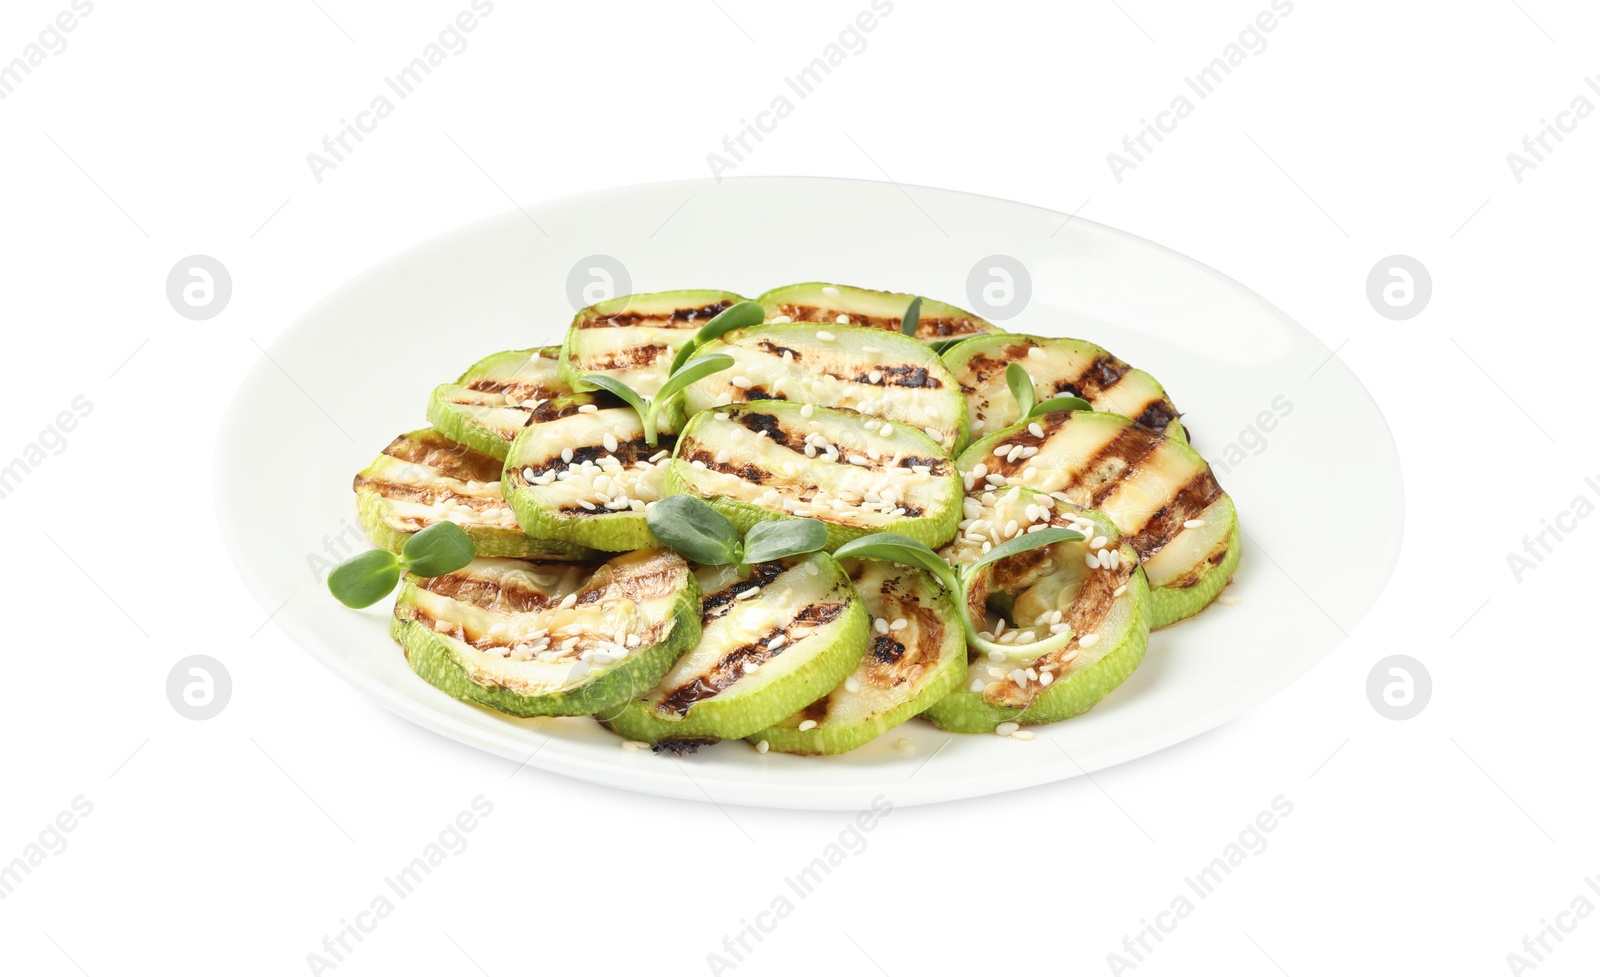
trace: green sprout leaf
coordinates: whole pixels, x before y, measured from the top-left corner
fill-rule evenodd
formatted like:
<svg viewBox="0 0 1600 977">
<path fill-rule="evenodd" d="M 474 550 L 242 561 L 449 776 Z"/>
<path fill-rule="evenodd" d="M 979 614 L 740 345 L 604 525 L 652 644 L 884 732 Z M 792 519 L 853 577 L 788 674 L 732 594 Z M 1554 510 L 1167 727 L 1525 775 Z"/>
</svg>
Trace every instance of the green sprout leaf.
<svg viewBox="0 0 1600 977">
<path fill-rule="evenodd" d="M 327 585 L 334 597 L 347 607 L 364 608 L 376 603 L 392 592 L 400 580 L 401 566 L 395 555 L 385 550 L 370 550 L 354 557 L 335 567 L 328 577 Z"/>
<path fill-rule="evenodd" d="M 454 522 L 441 521 L 414 534 L 403 546 L 400 561 L 404 568 L 421 577 L 435 577 L 451 573 L 462 568 L 472 561 L 475 555 L 475 545 L 466 532 Z"/>
<path fill-rule="evenodd" d="M 922 302 L 921 296 L 917 296 L 912 299 L 902 317 L 900 328 L 902 335 L 910 337 L 914 336 L 918 327 L 920 311 Z"/>
<path fill-rule="evenodd" d="M 652 448 L 658 443 L 657 418 L 658 408 L 693 383 L 705 377 L 727 369 L 734 364 L 733 358 L 726 354 L 711 354 L 688 361 L 671 373 L 658 392 L 656 397 L 647 401 L 645 408 L 641 413 L 646 441 Z"/>
<path fill-rule="evenodd" d="M 755 564 L 813 552 L 824 548 L 827 542 L 827 529 L 820 521 L 813 519 L 762 521 L 751 527 L 744 540 L 743 564 Z"/>
<path fill-rule="evenodd" d="M 730 565 L 739 563 L 739 533 L 728 519 L 703 501 L 688 495 L 671 495 L 653 503 L 647 511 L 647 524 L 652 534 L 664 545 L 690 560 L 703 565 Z"/>
<path fill-rule="evenodd" d="M 1038 403 L 1027 414 L 1025 419 L 1056 411 L 1090 411 L 1094 408 L 1088 401 L 1078 397 L 1068 396 L 1058 396 Z"/>
<path fill-rule="evenodd" d="M 1027 551 L 1065 541 L 1081 541 L 1085 537 L 1077 531 L 1058 528 L 1048 528 L 1034 532 L 1024 533 L 993 547 L 972 564 L 962 567 L 962 577 L 969 579 L 980 570 L 994 563 Z"/>
<path fill-rule="evenodd" d="M 841 559 L 849 558 L 882 560 L 922 569 L 932 574 L 953 593 L 959 593 L 961 588 L 953 568 L 939 555 L 922 543 L 898 533 L 874 533 L 849 541 L 834 551 L 835 557 Z"/>
<path fill-rule="evenodd" d="M 732 305 L 708 321 L 677 353 L 672 363 L 669 375 L 676 373 L 689 359 L 698 348 L 732 330 L 760 324 L 765 321 L 765 311 L 758 303 L 746 300 Z"/>
<path fill-rule="evenodd" d="M 643 418 L 649 402 L 626 384 L 615 377 L 605 374 L 589 373 L 581 376 L 579 386 L 586 385 L 604 390 L 616 396 L 630 406 Z"/>
<path fill-rule="evenodd" d="M 1032 378 L 1021 364 L 1013 362 L 1008 365 L 1006 372 L 1006 381 L 1012 395 L 1018 404 L 1020 416 L 1025 417 L 1029 416 L 1036 402 L 1036 394 Z"/>
</svg>

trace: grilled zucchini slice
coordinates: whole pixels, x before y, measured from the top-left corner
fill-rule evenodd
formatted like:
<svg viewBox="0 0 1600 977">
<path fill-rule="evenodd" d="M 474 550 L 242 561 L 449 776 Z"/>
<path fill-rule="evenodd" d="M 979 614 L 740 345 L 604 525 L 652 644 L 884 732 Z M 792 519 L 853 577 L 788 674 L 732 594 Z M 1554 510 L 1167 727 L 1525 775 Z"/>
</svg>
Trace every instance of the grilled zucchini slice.
<svg viewBox="0 0 1600 977">
<path fill-rule="evenodd" d="M 550 400 L 571 395 L 573 390 L 559 378 L 559 347 L 546 347 L 496 353 L 473 364 L 455 383 L 441 385 L 434 390 L 427 409 L 428 420 L 443 435 L 503 462 L 514 437 L 537 417 L 540 407 Z"/>
<path fill-rule="evenodd" d="M 1099 412 L 1060 411 L 1043 414 L 977 441 L 959 458 L 960 471 L 977 482 L 1022 485 L 1104 513 L 1127 538 L 1141 559 L 1152 593 L 1152 628 L 1164 627 L 1197 614 L 1222 592 L 1238 564 L 1240 549 L 1238 518 L 1231 498 L 1222 490 L 1205 460 L 1186 444 L 1158 435 L 1123 416 Z"/>
<path fill-rule="evenodd" d="M 852 286 L 811 282 L 789 285 L 769 290 L 757 299 L 766 311 L 769 322 L 829 323 L 868 327 L 899 334 L 903 315 L 915 296 L 911 294 L 872 290 Z M 998 331 L 995 326 L 974 314 L 939 301 L 923 298 L 915 338 L 927 342 Z"/>
<path fill-rule="evenodd" d="M 653 687 L 677 657 L 699 639 L 698 587 L 687 563 L 671 551 L 656 549 L 623 554 L 601 565 L 479 558 L 457 572 L 434 578 L 405 577 L 391 629 L 416 674 L 447 694 L 517 716 L 576 716 L 611 709 Z"/>
<path fill-rule="evenodd" d="M 954 465 L 923 432 L 909 426 L 845 411 L 779 401 L 760 401 L 694 414 L 680 437 L 666 476 L 665 493 L 696 495 L 729 518 L 742 533 L 760 520 L 813 517 L 827 525 L 829 551 L 853 538 L 875 532 L 899 532 L 935 547 L 952 539 L 959 518 L 962 486 Z"/>
<path fill-rule="evenodd" d="M 502 462 L 447 438 L 433 429 L 421 429 L 396 437 L 373 463 L 355 476 L 354 484 L 361 523 L 370 539 L 380 547 L 399 554 L 410 536 L 441 521 L 455 522 L 468 534 L 480 556 L 542 556 L 580 558 L 594 555 L 594 550 L 561 541 L 533 539 L 522 532 L 512 509 L 501 495 Z"/>
<path fill-rule="evenodd" d="M 654 688 L 616 710 L 598 716 L 614 731 L 632 740 L 656 743 L 742 738 L 778 722 L 837 686 L 858 663 L 867 645 L 867 614 L 843 568 L 830 555 L 815 553 L 753 566 L 743 579 L 732 566 L 697 568 L 701 591 L 701 641 L 675 664 Z"/>
<path fill-rule="evenodd" d="M 616 377 L 643 397 L 654 398 L 665 381 L 676 353 L 713 317 L 744 298 L 734 293 L 715 290 L 687 290 L 626 295 L 582 309 L 574 318 L 561 348 L 560 377 L 575 390 L 589 389 L 581 380 L 583 374 L 596 373 Z M 673 411 L 663 412 L 663 420 L 672 421 Z"/>
<path fill-rule="evenodd" d="M 867 651 L 853 670 L 835 689 L 781 722 L 747 738 L 754 743 L 766 742 L 771 750 L 804 754 L 836 754 L 851 751 L 933 706 L 966 677 L 966 645 L 953 596 L 925 571 L 880 561 L 842 560 L 873 625 Z"/>
<path fill-rule="evenodd" d="M 989 547 L 1038 526 L 1055 526 L 1080 531 L 1084 540 L 1062 542 L 1022 553 L 984 568 L 969 594 L 973 616 L 987 615 L 996 631 L 1002 626 L 995 616 L 1012 621 L 1012 630 L 999 634 L 1020 634 L 1022 644 L 1053 629 L 1070 629 L 1075 637 L 1065 648 L 1026 660 L 973 653 L 957 688 L 925 713 L 940 728 L 955 732 L 991 732 L 1002 722 L 1025 724 L 1057 722 L 1085 712 L 1123 682 L 1143 660 L 1150 627 L 1149 587 L 1135 551 L 1106 516 L 1018 487 L 987 493 L 967 510 L 962 537 L 945 552 L 952 561 L 969 562 Z"/>
<path fill-rule="evenodd" d="M 615 553 L 655 545 L 646 523 L 646 506 L 661 497 L 673 438 L 663 435 L 655 448 L 647 445 L 639 414 L 608 396 L 579 395 L 550 404 L 544 418 L 521 431 L 512 445 L 500 485 L 524 532 L 531 537 L 554 539 Z"/>
<path fill-rule="evenodd" d="M 852 326 L 821 327 L 809 325 L 771 324 L 738 329 L 700 348 L 700 354 L 724 353 L 733 357 L 735 366 L 694 383 L 685 393 L 684 407 L 690 414 L 730 403 L 774 399 L 845 409 L 911 425 L 925 432 L 945 451 L 956 453 L 966 440 L 967 406 L 958 384 L 939 357 L 924 344 L 895 333 Z"/>
<path fill-rule="evenodd" d="M 1007 427 L 1021 419 L 1018 405 L 1007 387 L 1007 365 L 1019 362 L 1033 378 L 1040 402 L 1057 396 L 1075 396 L 1087 401 L 1097 410 L 1133 418 L 1141 427 L 1186 443 L 1187 437 L 1178 411 L 1154 376 L 1132 367 L 1100 347 L 1081 340 L 1002 334 L 975 338 L 948 349 L 943 357 L 966 397 L 971 418 L 970 429 L 974 438 Z"/>
</svg>

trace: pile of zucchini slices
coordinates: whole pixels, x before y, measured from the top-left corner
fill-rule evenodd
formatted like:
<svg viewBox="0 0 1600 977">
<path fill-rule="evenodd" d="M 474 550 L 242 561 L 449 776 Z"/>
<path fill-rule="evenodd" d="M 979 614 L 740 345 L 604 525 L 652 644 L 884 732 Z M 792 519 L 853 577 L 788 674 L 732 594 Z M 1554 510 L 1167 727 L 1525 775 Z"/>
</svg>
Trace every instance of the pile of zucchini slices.
<svg viewBox="0 0 1600 977">
<path fill-rule="evenodd" d="M 461 568 L 429 577 L 403 572 L 391 628 L 414 672 L 446 694 L 516 716 L 593 716 L 629 747 L 682 752 L 718 740 L 745 740 L 761 753 L 836 754 L 853 750 L 918 715 L 944 730 L 1032 737 L 1026 726 L 1068 719 L 1094 706 L 1139 666 L 1151 631 L 1199 614 L 1228 584 L 1241 555 L 1238 516 L 1157 379 L 1087 341 L 1008 333 L 961 309 L 912 295 L 809 282 L 775 289 L 752 300 L 721 290 L 678 291 L 618 297 L 578 312 L 561 346 L 494 353 L 432 392 L 425 428 L 400 435 L 354 481 L 361 523 L 377 547 L 399 555 L 417 534 L 446 521 L 465 531 L 476 554 Z"/>
</svg>

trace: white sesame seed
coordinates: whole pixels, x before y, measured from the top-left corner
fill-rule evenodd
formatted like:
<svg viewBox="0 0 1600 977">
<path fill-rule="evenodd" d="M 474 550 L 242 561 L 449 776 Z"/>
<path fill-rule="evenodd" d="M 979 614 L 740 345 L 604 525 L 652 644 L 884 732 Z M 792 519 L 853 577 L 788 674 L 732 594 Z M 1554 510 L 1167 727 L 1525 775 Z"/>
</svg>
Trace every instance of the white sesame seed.
<svg viewBox="0 0 1600 977">
<path fill-rule="evenodd" d="M 747 599 L 757 595 L 761 592 L 759 587 L 752 587 L 736 594 L 736 599 L 741 600 Z"/>
<path fill-rule="evenodd" d="M 578 413 L 597 413 L 598 409 L 597 405 L 589 404 L 585 404 L 578 408 Z"/>
<path fill-rule="evenodd" d="M 618 449 L 618 441 L 614 434 L 608 433 L 603 434 L 602 443 L 608 452 L 616 452 Z"/>
<path fill-rule="evenodd" d="M 569 447 L 564 447 L 561 452 L 561 457 L 563 462 L 571 464 L 574 456 L 572 449 Z"/>
<path fill-rule="evenodd" d="M 836 297 L 840 295 L 839 289 L 833 286 L 823 286 L 820 291 L 825 295 L 831 297 Z"/>
<path fill-rule="evenodd" d="M 1182 526 L 1186 529 L 1194 529 L 1202 527 L 1206 525 L 1205 519 L 1191 519 L 1186 521 Z"/>
<path fill-rule="evenodd" d="M 881 382 L 883 376 L 882 371 L 874 370 L 869 372 L 868 377 L 869 382 L 875 384 Z"/>
<path fill-rule="evenodd" d="M 1090 548 L 1098 551 L 1105 547 L 1108 541 L 1104 535 L 1097 535 L 1090 541 Z"/>
<path fill-rule="evenodd" d="M 817 727 L 818 723 L 814 720 L 803 720 L 798 727 L 799 731 L 809 731 L 809 730 Z"/>
<path fill-rule="evenodd" d="M 893 435 L 894 429 L 892 423 L 884 422 L 879 429 L 879 433 L 885 436 Z"/>
<path fill-rule="evenodd" d="M 816 337 L 820 340 L 829 342 L 834 341 L 837 337 L 832 333 L 824 330 L 820 330 L 816 333 Z"/>
<path fill-rule="evenodd" d="M 1054 676 L 1052 672 L 1046 671 L 1040 675 L 1040 684 L 1047 687 L 1053 682 Z"/>
<path fill-rule="evenodd" d="M 802 406 L 799 412 L 802 417 L 809 418 L 813 416 L 814 412 L 814 406 L 809 403 Z"/>
<path fill-rule="evenodd" d="M 558 605 L 560 609 L 569 609 L 575 606 L 577 599 L 577 593 L 569 593 Z"/>
<path fill-rule="evenodd" d="M 1043 439 L 1044 435 L 1044 431 L 1042 427 L 1039 423 L 1035 422 L 1029 424 L 1028 430 L 1034 437 Z"/>
<path fill-rule="evenodd" d="M 973 681 L 970 687 L 970 691 L 976 693 L 980 693 L 985 689 L 986 685 L 981 678 Z"/>
<path fill-rule="evenodd" d="M 1122 585 L 1115 589 L 1112 596 L 1115 598 L 1121 597 L 1125 593 L 1127 589 L 1126 585 Z"/>
<path fill-rule="evenodd" d="M 1001 722 L 994 730 L 997 735 L 1004 736 L 1010 736 L 1021 728 L 1017 722 Z"/>
<path fill-rule="evenodd" d="M 1079 644 L 1080 648 L 1086 649 L 1094 647 L 1099 642 L 1100 638 L 1099 634 L 1095 633 L 1084 635 L 1079 638 Z"/>
<path fill-rule="evenodd" d="M 770 743 L 764 739 L 759 741 L 755 744 L 755 748 L 758 753 L 763 754 L 767 753 L 770 748 Z"/>
<path fill-rule="evenodd" d="M 1029 349 L 1027 354 L 1030 359 L 1043 360 L 1048 357 L 1043 348 L 1035 346 Z"/>
<path fill-rule="evenodd" d="M 532 482 L 537 477 L 533 468 L 528 467 L 523 469 L 522 474 L 524 481 Z"/>
<path fill-rule="evenodd" d="M 902 737 L 895 740 L 894 747 L 897 751 L 906 754 L 914 754 L 917 748 L 907 739 Z"/>
<path fill-rule="evenodd" d="M 860 681 L 853 676 L 845 678 L 844 687 L 847 692 L 854 693 L 859 692 L 860 688 Z"/>
<path fill-rule="evenodd" d="M 748 378 L 741 375 L 730 378 L 730 383 L 734 386 L 741 389 L 748 389 L 753 386 L 753 382 Z"/>
<path fill-rule="evenodd" d="M 875 632 L 881 635 L 886 635 L 889 631 L 889 622 L 885 619 L 880 617 L 874 620 L 873 625 Z"/>
<path fill-rule="evenodd" d="M 835 317 L 835 322 L 839 324 L 847 324 L 851 321 L 849 315 L 841 313 Z"/>
<path fill-rule="evenodd" d="M 895 632 L 903 630 L 908 627 L 908 621 L 904 618 L 897 618 L 889 624 L 889 630 Z"/>
<path fill-rule="evenodd" d="M 1219 602 L 1225 605 L 1232 606 L 1238 606 L 1241 602 L 1241 598 L 1234 595 L 1225 595 L 1219 598 Z"/>
<path fill-rule="evenodd" d="M 782 647 L 787 641 L 786 635 L 780 634 L 774 637 L 766 643 L 766 647 L 770 650 L 775 650 Z"/>
<path fill-rule="evenodd" d="M 1093 552 L 1088 552 L 1085 557 L 1086 564 L 1089 569 L 1099 569 L 1101 565 L 1095 553 Z"/>
<path fill-rule="evenodd" d="M 1035 739 L 1035 733 L 1030 730 L 1022 729 L 1018 729 L 1012 734 L 1011 738 L 1022 741 L 1028 741 Z"/>
</svg>

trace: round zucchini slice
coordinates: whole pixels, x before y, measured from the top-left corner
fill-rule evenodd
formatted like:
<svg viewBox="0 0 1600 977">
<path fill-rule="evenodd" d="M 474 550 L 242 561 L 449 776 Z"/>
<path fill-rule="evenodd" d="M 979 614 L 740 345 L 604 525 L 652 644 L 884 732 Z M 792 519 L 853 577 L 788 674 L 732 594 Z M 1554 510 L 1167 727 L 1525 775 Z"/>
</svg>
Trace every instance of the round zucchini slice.
<svg viewBox="0 0 1600 977">
<path fill-rule="evenodd" d="M 866 652 L 854 669 L 835 689 L 781 722 L 748 737 L 751 743 L 765 742 L 774 751 L 804 754 L 836 754 L 851 751 L 931 707 L 959 684 L 967 674 L 966 647 L 953 596 L 925 571 L 880 561 L 842 560 L 873 625 Z"/>
<path fill-rule="evenodd" d="M 1144 428 L 1187 444 L 1187 435 L 1179 419 L 1180 414 L 1154 376 L 1128 365 L 1102 348 L 1082 340 L 1015 335 L 996 335 L 974 338 L 945 351 L 944 362 L 957 379 L 967 400 L 973 438 L 1000 430 L 1020 420 L 1019 408 L 1007 385 L 1006 369 L 1013 361 L 1023 366 L 1034 380 L 1039 402 L 1062 395 L 1083 398 L 1096 410 L 1127 416 Z"/>
<path fill-rule="evenodd" d="M 646 507 L 663 495 L 663 484 L 674 441 L 663 435 L 655 448 L 646 444 L 641 420 L 631 407 L 607 406 L 616 400 L 580 395 L 551 405 L 544 419 L 523 430 L 512 445 L 502 477 L 502 489 L 525 533 L 536 538 L 557 539 L 603 551 L 620 552 L 656 545 L 646 523 Z"/>
<path fill-rule="evenodd" d="M 1221 593 L 1237 566 L 1240 554 L 1239 520 L 1231 498 L 1222 490 L 1205 460 L 1188 445 L 1152 432 L 1126 417 L 1102 412 L 1055 411 L 1038 416 L 976 441 L 957 461 L 964 480 L 970 475 L 976 492 L 986 485 L 1021 485 L 1103 513 L 1128 539 L 1140 558 L 1153 593 L 1151 626 L 1159 629 L 1197 614 Z"/>
<path fill-rule="evenodd" d="M 665 380 L 675 355 L 710 319 L 744 298 L 734 293 L 716 290 L 684 290 L 622 296 L 582 309 L 574 318 L 561 349 L 560 376 L 575 390 L 590 389 L 580 380 L 584 374 L 597 373 L 616 377 L 645 398 L 655 398 Z"/>
<path fill-rule="evenodd" d="M 915 426 L 948 452 L 957 452 L 966 439 L 967 406 L 958 384 L 939 357 L 924 344 L 896 333 L 858 327 L 770 324 L 735 330 L 701 348 L 700 354 L 724 353 L 733 357 L 734 366 L 690 385 L 683 400 L 688 414 L 733 403 L 772 399 L 843 409 Z"/>
<path fill-rule="evenodd" d="M 753 566 L 743 579 L 733 567 L 699 567 L 701 636 L 698 644 L 673 665 L 659 683 L 640 697 L 598 717 L 615 732 L 630 739 L 652 743 L 739 739 L 776 723 L 836 687 L 859 662 L 867 645 L 867 614 L 843 568 L 830 555 L 815 553 Z"/>
<path fill-rule="evenodd" d="M 954 465 L 924 433 L 912 427 L 851 412 L 780 401 L 759 401 L 693 415 L 678 440 L 664 486 L 665 494 L 688 494 L 701 498 L 729 518 L 742 533 L 761 520 L 812 517 L 826 524 L 830 551 L 852 538 L 876 532 L 898 532 L 935 547 L 952 539 L 960 513 L 962 486 Z"/>
<path fill-rule="evenodd" d="M 915 295 L 816 282 L 783 286 L 770 290 L 757 299 L 767 313 L 768 322 L 803 322 L 861 326 L 900 333 L 902 317 Z M 999 331 L 991 323 L 967 311 L 935 300 L 923 298 L 915 338 L 927 342 Z"/>
<path fill-rule="evenodd" d="M 469 535 L 479 556 L 501 556 L 582 558 L 594 555 L 594 550 L 562 541 L 533 539 L 522 532 L 512 509 L 501 494 L 502 462 L 447 438 L 434 429 L 421 429 L 396 437 L 373 463 L 355 476 L 354 484 L 361 523 L 370 539 L 378 546 L 399 554 L 410 536 L 441 521 L 455 522 Z"/>
<path fill-rule="evenodd" d="M 434 390 L 427 409 L 428 420 L 442 435 L 503 461 L 515 436 L 538 416 L 540 408 L 550 400 L 571 395 L 573 390 L 559 378 L 559 347 L 546 347 L 496 353 L 473 364 L 455 383 L 441 385 Z"/>
<path fill-rule="evenodd" d="M 426 579 L 407 574 L 396 604 L 392 631 L 416 674 L 449 695 L 517 716 L 577 716 L 611 709 L 651 689 L 684 650 L 694 645 L 699 636 L 698 587 L 687 563 L 674 552 L 657 549 L 623 554 L 603 564 L 557 564 L 511 559 L 478 559 L 452 574 Z"/>
<path fill-rule="evenodd" d="M 1188 437 L 1179 419 L 1180 413 L 1152 375 L 1132 367 L 1102 348 L 1082 340 L 1005 334 L 973 338 L 947 350 L 943 360 L 957 379 L 968 402 L 973 438 L 994 432 L 1017 422 L 1021 414 L 1007 384 L 1006 371 L 1011 362 L 1023 365 L 1035 382 L 1038 401 L 1069 395 L 1087 400 L 1095 410 L 1128 416 L 1147 429 L 1185 443 Z"/>
<path fill-rule="evenodd" d="M 1065 720 L 1088 710 L 1126 679 L 1143 660 L 1149 633 L 1149 589 L 1136 552 L 1105 515 L 1015 487 L 990 495 L 963 520 L 963 536 L 945 554 L 955 562 L 969 562 L 987 548 L 1038 526 L 1056 526 L 1082 532 L 1084 540 L 1061 542 L 1006 558 L 983 570 L 969 594 L 973 616 L 984 615 L 991 621 L 989 634 L 1002 642 L 1015 633 L 1023 645 L 1053 630 L 1070 630 L 1075 637 L 1066 647 L 1032 659 L 972 653 L 957 688 L 924 714 L 942 729 L 954 732 L 991 732 L 1001 723 L 1037 724 Z"/>
</svg>

